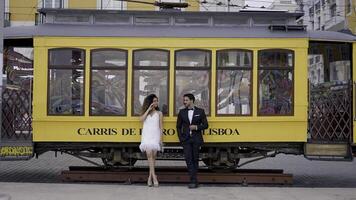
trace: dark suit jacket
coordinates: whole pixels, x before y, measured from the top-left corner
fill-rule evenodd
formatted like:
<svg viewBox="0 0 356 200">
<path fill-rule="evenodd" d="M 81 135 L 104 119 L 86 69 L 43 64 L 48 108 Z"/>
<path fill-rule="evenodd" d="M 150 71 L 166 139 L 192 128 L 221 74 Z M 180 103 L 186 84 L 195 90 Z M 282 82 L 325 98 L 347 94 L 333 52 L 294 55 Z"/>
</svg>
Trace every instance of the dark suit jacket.
<svg viewBox="0 0 356 200">
<path fill-rule="evenodd" d="M 183 109 L 181 109 L 178 115 L 176 127 L 177 129 L 179 139 L 181 143 L 185 142 L 186 141 L 191 137 L 194 141 L 200 144 L 203 144 L 203 138 L 202 136 L 203 130 L 208 128 L 208 123 L 204 109 L 198 108 L 199 107 L 194 107 L 192 122 L 191 124 L 190 123 L 188 116 L 188 110 L 187 108 Z M 197 125 L 197 130 L 193 130 L 191 135 L 190 137 L 190 131 L 189 126 L 192 125 Z"/>
</svg>

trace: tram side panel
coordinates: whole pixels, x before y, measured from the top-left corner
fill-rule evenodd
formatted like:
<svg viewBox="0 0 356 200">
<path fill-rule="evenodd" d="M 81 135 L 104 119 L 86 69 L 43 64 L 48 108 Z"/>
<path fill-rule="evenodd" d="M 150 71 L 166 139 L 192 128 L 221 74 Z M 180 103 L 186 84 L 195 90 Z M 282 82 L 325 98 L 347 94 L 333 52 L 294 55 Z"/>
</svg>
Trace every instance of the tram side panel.
<svg viewBox="0 0 356 200">
<path fill-rule="evenodd" d="M 137 117 L 125 116 L 117 116 L 95 117 L 88 114 L 89 107 L 90 61 L 90 50 L 98 48 L 121 48 L 129 50 L 128 59 L 127 94 L 131 94 L 132 72 L 132 50 L 152 48 L 167 49 L 174 53 L 174 50 L 199 48 L 212 50 L 214 57 L 217 49 L 249 49 L 254 51 L 253 74 L 253 111 L 252 116 L 228 117 L 220 117 L 212 116 L 208 117 L 209 123 L 209 128 L 205 133 L 204 140 L 208 142 L 305 142 L 307 134 L 307 57 L 308 40 L 302 39 L 214 39 L 214 43 L 208 39 L 195 39 L 197 40 L 171 38 L 166 40 L 155 38 L 94 38 L 63 38 L 37 37 L 35 41 L 35 66 L 37 67 L 34 71 L 34 123 L 34 142 L 139 142 L 140 138 L 141 123 Z M 48 49 L 65 47 L 85 49 L 84 84 L 84 106 L 85 114 L 81 116 L 47 116 L 48 66 Z M 256 111 L 258 98 L 258 65 L 258 51 L 265 49 L 286 49 L 294 51 L 294 70 L 293 74 L 294 88 L 294 96 L 293 101 L 294 111 L 292 116 L 258 116 Z M 164 142 L 178 142 L 175 126 L 176 118 L 172 115 L 165 118 Z M 127 102 L 127 110 L 131 111 L 131 101 Z M 174 85 L 170 84 L 168 90 L 174 90 Z M 211 70 L 216 70 L 215 62 Z M 175 100 L 170 97 L 170 105 Z M 170 66 L 170 70 L 174 70 L 174 66 Z M 211 86 L 215 86 L 214 79 Z M 213 110 L 215 105 L 210 105 Z"/>
</svg>

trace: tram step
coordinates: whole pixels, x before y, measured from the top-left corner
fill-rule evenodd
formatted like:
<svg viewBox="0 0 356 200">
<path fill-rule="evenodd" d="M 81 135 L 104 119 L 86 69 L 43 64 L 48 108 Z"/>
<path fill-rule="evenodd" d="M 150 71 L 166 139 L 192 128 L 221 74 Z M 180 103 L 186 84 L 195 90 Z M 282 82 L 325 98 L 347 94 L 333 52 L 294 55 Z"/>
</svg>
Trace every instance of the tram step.
<svg viewBox="0 0 356 200">
<path fill-rule="evenodd" d="M 348 144 L 324 144 L 306 143 L 304 149 L 304 154 L 307 159 L 312 160 L 324 160 L 343 161 L 351 161 L 353 158 L 351 151 L 350 145 Z"/>
</svg>

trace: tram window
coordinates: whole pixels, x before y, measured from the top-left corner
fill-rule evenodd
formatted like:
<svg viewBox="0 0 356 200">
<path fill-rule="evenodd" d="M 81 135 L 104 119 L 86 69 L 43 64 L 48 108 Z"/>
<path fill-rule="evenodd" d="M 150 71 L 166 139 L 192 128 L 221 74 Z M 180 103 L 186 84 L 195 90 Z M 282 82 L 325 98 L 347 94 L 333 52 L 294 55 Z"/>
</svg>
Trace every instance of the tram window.
<svg viewBox="0 0 356 200">
<path fill-rule="evenodd" d="M 339 43 L 315 42 L 311 42 L 309 50 L 309 59 L 314 59 L 315 62 L 309 64 L 308 71 L 309 69 L 309 81 L 312 86 L 316 86 L 324 84 L 345 84 L 351 80 L 351 45 L 346 43 Z"/>
<path fill-rule="evenodd" d="M 260 68 L 267 67 L 284 67 L 288 68 L 293 67 L 293 54 L 285 51 L 271 50 L 272 51 L 265 50 L 267 51 L 262 51 L 260 52 L 259 61 L 260 61 L 259 66 Z"/>
<path fill-rule="evenodd" d="M 6 73 L 6 79 L 4 79 L 7 85 L 14 85 L 30 91 L 32 90 L 33 70 L 33 47 L 19 47 L 9 46 L 4 49 L 4 69 L 3 73 Z"/>
<path fill-rule="evenodd" d="M 175 62 L 176 62 L 175 66 L 178 67 L 206 67 L 210 68 L 211 63 L 211 55 L 210 51 L 194 50 L 180 50 L 182 51 L 177 51 L 175 56 L 176 58 Z"/>
<path fill-rule="evenodd" d="M 133 115 L 141 115 L 141 108 L 145 97 L 150 94 L 156 94 L 159 99 L 159 107 L 164 115 L 168 115 L 169 112 L 168 107 L 168 100 L 169 91 L 168 93 L 169 67 L 169 51 L 165 50 L 153 49 L 148 49 L 144 50 L 135 50 L 133 53 L 133 62 L 134 68 L 133 72 L 134 76 L 133 81 Z"/>
<path fill-rule="evenodd" d="M 293 89 L 294 63 L 294 52 L 289 50 L 281 50 L 273 49 L 271 50 L 265 50 L 259 51 L 258 78 L 259 91 L 258 96 L 258 115 L 293 115 L 293 100 L 294 96 Z"/>
<path fill-rule="evenodd" d="M 84 115 L 84 62 L 85 58 L 84 57 L 85 51 L 80 49 L 49 49 L 48 84 L 48 110 L 47 108 L 48 115 Z"/>
<path fill-rule="evenodd" d="M 60 67 L 58 68 L 65 66 L 78 66 L 83 67 L 84 65 L 84 51 L 79 49 L 70 49 L 72 50 L 64 49 L 58 49 L 54 50 L 50 50 L 49 53 L 49 63 L 51 67 Z"/>
<path fill-rule="evenodd" d="M 251 109 L 252 93 L 251 89 L 252 73 L 252 51 L 242 50 L 222 50 L 217 52 L 217 110 L 217 115 L 251 115 Z"/>
<path fill-rule="evenodd" d="M 127 52 L 122 50 L 113 50 L 110 49 L 106 50 L 93 50 L 91 56 L 92 61 L 91 64 L 92 67 L 127 67 Z"/>
<path fill-rule="evenodd" d="M 210 81 L 211 59 L 211 52 L 206 50 L 180 50 L 175 52 L 175 112 L 177 115 L 180 109 L 184 108 L 182 100 L 184 94 L 189 93 L 194 94 L 196 99 L 195 104 L 199 107 L 203 108 L 208 115 L 210 112 Z"/>
<path fill-rule="evenodd" d="M 135 51 L 134 52 L 134 66 L 139 67 L 146 67 L 150 66 L 153 67 L 168 67 L 169 53 L 168 51 L 156 50 L 137 50 Z"/>
<path fill-rule="evenodd" d="M 123 50 L 113 49 L 96 49 L 91 51 L 91 63 L 90 106 L 90 115 L 95 116 L 126 115 L 126 99 L 127 67 L 127 51 Z"/>
</svg>

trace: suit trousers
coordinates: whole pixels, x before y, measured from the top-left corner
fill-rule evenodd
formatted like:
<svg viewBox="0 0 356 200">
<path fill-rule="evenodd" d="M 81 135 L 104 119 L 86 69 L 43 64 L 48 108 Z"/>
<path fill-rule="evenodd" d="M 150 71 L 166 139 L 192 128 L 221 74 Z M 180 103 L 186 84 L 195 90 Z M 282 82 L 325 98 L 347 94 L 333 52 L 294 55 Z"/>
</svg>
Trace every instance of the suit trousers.
<svg viewBox="0 0 356 200">
<path fill-rule="evenodd" d="M 199 166 L 199 157 L 200 143 L 194 141 L 192 137 L 189 138 L 189 139 L 183 142 L 183 147 L 185 158 L 186 163 L 190 177 L 191 184 L 192 183 L 197 183 L 197 174 Z"/>
</svg>

